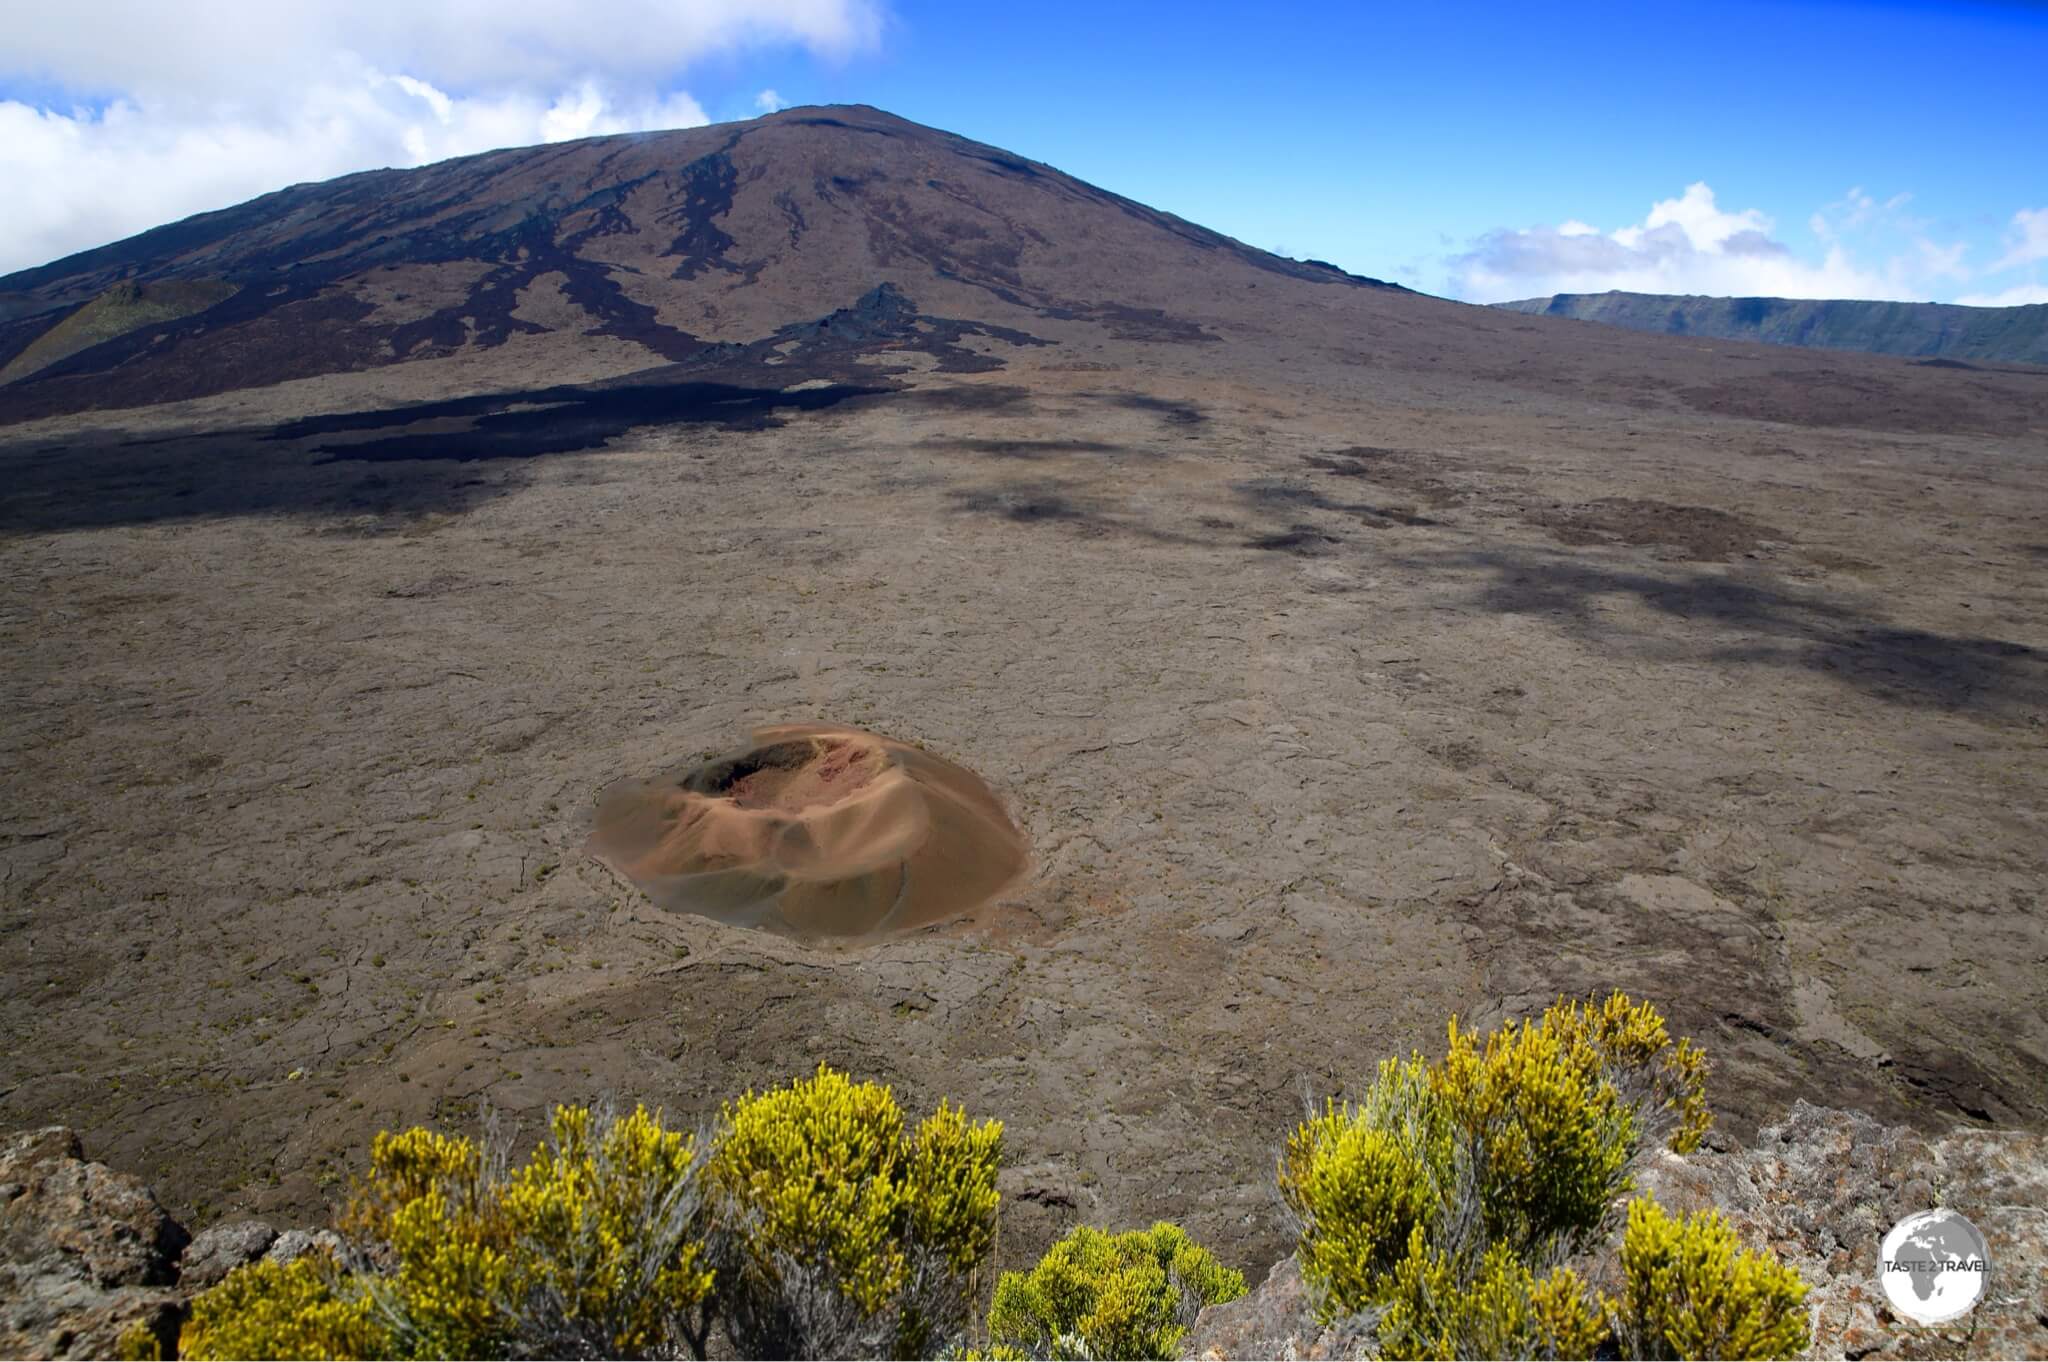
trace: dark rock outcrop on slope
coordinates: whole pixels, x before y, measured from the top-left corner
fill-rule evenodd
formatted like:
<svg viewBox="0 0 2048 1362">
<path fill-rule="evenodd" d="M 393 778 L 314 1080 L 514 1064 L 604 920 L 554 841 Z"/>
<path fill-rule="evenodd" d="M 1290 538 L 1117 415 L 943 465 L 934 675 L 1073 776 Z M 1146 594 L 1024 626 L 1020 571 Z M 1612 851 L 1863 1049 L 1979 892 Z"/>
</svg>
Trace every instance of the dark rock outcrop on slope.
<svg viewBox="0 0 2048 1362">
<path fill-rule="evenodd" d="M 1501 309 L 1529 314 L 1565 317 L 1647 332 L 1987 364 L 2012 363 L 2048 365 L 2048 303 L 2000 308 L 1889 301 L 1679 296 L 1612 291 L 1595 294 L 1563 294 L 1494 304 Z"/>
</svg>

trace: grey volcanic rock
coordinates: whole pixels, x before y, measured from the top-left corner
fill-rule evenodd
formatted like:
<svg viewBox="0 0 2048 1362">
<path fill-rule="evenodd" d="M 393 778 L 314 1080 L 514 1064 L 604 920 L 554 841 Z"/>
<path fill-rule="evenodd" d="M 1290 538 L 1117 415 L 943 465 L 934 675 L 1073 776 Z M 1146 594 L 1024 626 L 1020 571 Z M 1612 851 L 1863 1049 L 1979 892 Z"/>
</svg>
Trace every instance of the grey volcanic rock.
<svg viewBox="0 0 2048 1362">
<path fill-rule="evenodd" d="M 1651 1194 L 1673 1212 L 1720 1208 L 1748 1248 L 1767 1248 L 1798 1270 L 1809 1286 L 1814 1358 L 2048 1357 L 2048 1138 L 2038 1133 L 1965 1129 L 1931 1139 L 1856 1112 L 1817 1107 L 1800 1101 L 1784 1121 L 1761 1132 L 1753 1146 L 1722 1152 L 1653 1156 L 1638 1173 L 1639 1193 Z M 1938 1205 L 1959 1212 L 1985 1234 L 1991 1269 L 1984 1297 L 1968 1317 L 1941 1328 L 1920 1328 L 1891 1315 L 1877 1277 L 1881 1238 L 1900 1218 Z M 1294 1255 L 1277 1263 L 1263 1284 L 1240 1300 L 1204 1310 L 1182 1344 L 1183 1358 L 1326 1358 L 1360 1356 L 1363 1336 L 1318 1325 Z"/>
<path fill-rule="evenodd" d="M 1656 295 L 1613 291 L 1596 294 L 1564 294 L 1494 304 L 1497 308 L 1531 314 L 1567 317 L 1648 332 L 1947 360 L 2048 365 L 2048 303 L 2001 308 L 1868 300 L 1820 300 Z"/>
<path fill-rule="evenodd" d="M 348 1243 L 335 1231 L 292 1229 L 280 1234 L 263 1255 L 270 1262 L 287 1264 L 314 1252 L 325 1252 L 339 1259 L 348 1255 Z"/>
<path fill-rule="evenodd" d="M 197 1235 L 187 1247 L 179 1263 L 179 1284 L 189 1291 L 203 1290 L 217 1284 L 236 1268 L 260 1258 L 280 1240 L 279 1232 L 266 1222 L 250 1220 L 213 1226 Z"/>
<path fill-rule="evenodd" d="M 1291 1254 L 1277 1262 L 1259 1287 L 1237 1300 L 1204 1309 L 1182 1342 L 1181 1357 L 1207 1359 L 1252 1358 L 1302 1359 L 1335 1359 L 1361 1356 L 1369 1335 L 1348 1321 L 1325 1328 L 1317 1320 L 1296 1256 Z"/>
<path fill-rule="evenodd" d="M 1642 1187 L 1672 1209 L 1722 1208 L 1746 1243 L 1772 1249 L 1809 1283 L 1816 1357 L 2036 1357 L 2048 1355 L 2048 1137 L 2036 1132 L 1962 1129 L 1930 1139 L 1859 1113 L 1816 1107 L 1801 1101 L 1783 1123 L 1764 1130 L 1750 1148 L 1683 1158 L 1665 1155 L 1640 1174 Z M 1969 1316 L 1941 1328 L 1919 1328 L 1892 1316 L 1877 1278 L 1881 1238 L 1901 1217 L 1938 1206 L 1959 1212 L 1985 1235 L 1991 1267 L 1984 1296 Z"/>
<path fill-rule="evenodd" d="M 0 1149 L 0 1308 L 0 1356 L 88 1357 L 112 1355 L 121 1333 L 141 1322 L 169 1344 L 183 1315 L 183 1301 L 173 1289 L 176 1262 L 189 1237 L 140 1180 L 85 1160 L 77 1135 L 66 1128 L 54 1127 L 13 1135 Z"/>
</svg>

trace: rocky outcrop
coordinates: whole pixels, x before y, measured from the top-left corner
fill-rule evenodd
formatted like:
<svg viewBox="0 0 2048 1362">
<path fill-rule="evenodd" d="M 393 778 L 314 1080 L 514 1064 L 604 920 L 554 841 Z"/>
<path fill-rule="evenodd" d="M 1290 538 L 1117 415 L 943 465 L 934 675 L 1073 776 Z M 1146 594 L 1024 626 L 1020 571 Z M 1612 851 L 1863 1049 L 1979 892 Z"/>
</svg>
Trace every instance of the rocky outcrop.
<svg viewBox="0 0 2048 1362">
<path fill-rule="evenodd" d="M 1261 1286 L 1237 1300 L 1204 1309 L 1182 1343 L 1182 1357 L 1207 1359 L 1268 1358 L 1294 1362 L 1298 1359 L 1337 1359 L 1363 1356 L 1368 1337 L 1365 1331 L 1346 1321 L 1327 1329 L 1318 1323 L 1297 1259 L 1292 1254 L 1276 1263 Z"/>
<path fill-rule="evenodd" d="M 189 1239 L 141 1180 L 86 1161 L 76 1134 L 56 1126 L 10 1136 L 0 1148 L 0 1357 L 104 1357 L 113 1355 L 122 1334 L 139 1323 L 171 1346 L 185 1310 L 183 1294 L 177 1288 L 177 1262 Z"/>
<path fill-rule="evenodd" d="M 294 1229 L 278 1234 L 263 1256 L 266 1260 L 280 1264 L 289 1263 L 316 1251 L 326 1253 L 345 1263 L 350 1261 L 348 1245 L 340 1235 L 331 1230 L 317 1230 L 313 1231 Z"/>
<path fill-rule="evenodd" d="M 1931 1139 L 1858 1113 L 1798 1104 L 1782 1124 L 1764 1130 L 1753 1147 L 1724 1154 L 1659 1157 L 1639 1177 L 1644 1188 L 1672 1208 L 1721 1207 L 1747 1242 L 1770 1249 L 1798 1269 L 1810 1286 L 1815 1358 L 1991 1358 L 2048 1356 L 2048 1136 L 2032 1132 L 1965 1129 Z M 1983 1298 L 1967 1317 L 1941 1329 L 1914 1327 L 1891 1314 L 1877 1279 L 1879 1245 L 1889 1228 L 1906 1215 L 1939 1206 L 1960 1212 L 1986 1236 L 1990 1270 Z"/>
<path fill-rule="evenodd" d="M 333 1231 L 278 1230 L 258 1220 L 212 1226 L 194 1238 L 166 1212 L 142 1180 L 87 1160 L 77 1134 L 61 1126 L 0 1138 L 0 1357 L 85 1358 L 115 1356 L 125 1335 L 138 1324 L 155 1336 L 164 1356 L 172 1356 L 192 1296 L 217 1284 L 236 1268 L 261 1258 L 284 1263 L 318 1249 L 345 1258 L 347 1244 Z"/>
<path fill-rule="evenodd" d="M 1720 1207 L 1748 1245 L 1770 1249 L 1807 1280 L 1816 1359 L 2048 1357 L 2048 1136 L 2030 1132 L 1965 1129 L 1931 1139 L 1862 1114 L 1799 1103 L 1782 1123 L 1764 1130 L 1752 1148 L 1687 1156 L 1658 1155 L 1638 1175 L 1640 1187 L 1674 1210 Z M 1972 1313 L 1950 1327 L 1916 1327 L 1891 1314 L 1876 1276 L 1881 1237 L 1903 1216 L 1937 1206 L 1954 1209 L 1972 1221 L 1986 1238 L 1991 1265 L 1984 1296 Z M 1204 1310 L 1181 1346 L 1183 1357 L 1317 1359 L 1361 1356 L 1366 1340 L 1354 1329 L 1320 1327 L 1296 1261 L 1291 1256 L 1277 1264 L 1260 1287 L 1239 1300 Z"/>
</svg>

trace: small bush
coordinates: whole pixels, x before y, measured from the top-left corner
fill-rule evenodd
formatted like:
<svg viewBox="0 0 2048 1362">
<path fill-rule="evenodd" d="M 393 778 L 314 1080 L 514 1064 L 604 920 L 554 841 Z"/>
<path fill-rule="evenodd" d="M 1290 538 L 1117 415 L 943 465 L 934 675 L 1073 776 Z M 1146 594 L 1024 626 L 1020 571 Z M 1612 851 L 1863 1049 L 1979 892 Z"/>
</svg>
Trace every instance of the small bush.
<svg viewBox="0 0 2048 1362">
<path fill-rule="evenodd" d="M 706 1169 L 718 1273 L 717 1306 L 732 1343 L 745 1355 L 784 1357 L 926 1355 L 965 1331 L 980 1267 L 994 1245 L 1002 1126 L 994 1121 L 975 1125 L 944 1103 L 910 1135 L 890 1088 L 852 1080 L 822 1065 L 813 1077 L 758 1095 L 751 1093 L 729 1108 Z"/>
<path fill-rule="evenodd" d="M 1711 1211 L 1674 1220 L 1650 1197 L 1631 1202 L 1621 1255 L 1623 1298 L 1609 1303 L 1617 1337 L 1630 1356 L 1657 1359 L 1696 1358 L 1747 1359 L 1790 1357 L 1804 1352 L 1811 1341 L 1803 1302 L 1807 1289 L 1796 1273 L 1765 1254 L 1739 1251 L 1734 1233 L 1719 1213 Z"/>
<path fill-rule="evenodd" d="M 1385 1060 L 1371 1089 L 1356 1107 L 1330 1103 L 1295 1130 L 1285 1146 L 1277 1176 L 1283 1200 L 1299 1224 L 1299 1256 L 1304 1277 L 1316 1287 L 1325 1320 L 1356 1311 L 1384 1294 L 1386 1277 L 1403 1258 L 1413 1232 L 1432 1229 L 1441 1217 L 1454 1175 L 1453 1131 L 1444 1105 L 1435 1099 L 1427 1066 L 1419 1058 L 1406 1062 Z"/>
<path fill-rule="evenodd" d="M 1225 1268 L 1174 1224 L 1160 1222 L 1148 1230 L 1113 1234 L 1082 1226 L 1052 1247 L 1029 1273 L 1005 1272 L 996 1286 L 989 1322 L 993 1356 L 1050 1359 L 1170 1359 L 1201 1307 L 1239 1298 L 1247 1289 L 1241 1273 Z"/>
<path fill-rule="evenodd" d="M 643 1108 L 610 1123 L 593 1137 L 594 1117 L 584 1108 L 557 1108 L 551 1126 L 551 1141 L 506 1185 L 499 1199 L 513 1252 L 510 1291 L 517 1334 L 525 1348 L 553 1356 L 641 1355 L 674 1348 L 679 1340 L 701 1347 L 704 1330 L 700 1308 L 714 1285 L 703 1242 L 694 1138 L 667 1129 Z"/>
<path fill-rule="evenodd" d="M 1407 1253 L 1390 1276 L 1387 1299 L 1380 1305 L 1376 1330 L 1379 1355 L 1389 1359 L 1481 1358 L 1588 1358 L 1607 1335 L 1601 1303 L 1571 1268 L 1558 1267 L 1540 1279 L 1503 1244 L 1488 1248 L 1469 1281 L 1453 1256 L 1431 1247 L 1419 1226 L 1411 1235 Z"/>
<path fill-rule="evenodd" d="M 1686 1244 L 1698 1303 L 1669 1316 L 1646 1314 L 1661 1286 L 1637 1291 L 1646 1247 L 1624 1274 L 1632 1303 L 1627 1309 L 1593 1293 L 1565 1261 L 1601 1245 L 1616 1227 L 1616 1208 L 1633 1188 L 1630 1168 L 1653 1141 L 1684 1153 L 1696 1147 L 1711 1119 L 1704 1098 L 1705 1059 L 1689 1041 L 1673 1041 L 1657 1010 L 1616 993 L 1602 1001 L 1559 1001 L 1534 1022 L 1510 1022 L 1484 1037 L 1451 1024 L 1444 1059 L 1388 1061 L 1357 1105 L 1328 1104 L 1293 1131 L 1278 1162 L 1278 1189 L 1298 1225 L 1300 1265 L 1325 1323 L 1348 1317 L 1368 1328 L 1387 1357 L 1563 1357 L 1588 1355 L 1617 1331 L 1641 1330 L 1654 1347 L 1718 1349 L 1785 1342 L 1768 1305 L 1794 1276 L 1765 1258 L 1723 1261 L 1733 1248 L 1697 1230 Z M 1668 1285 L 1682 1269 L 1667 1264 L 1659 1281 Z"/>
<path fill-rule="evenodd" d="M 361 1359 L 394 1355 L 393 1341 L 376 1321 L 372 1304 L 360 1281 L 344 1274 L 327 1254 L 311 1254 L 284 1265 L 263 1260 L 236 1269 L 215 1287 L 196 1297 L 179 1337 L 179 1356 L 194 1359 Z"/>
<path fill-rule="evenodd" d="M 138 1321 L 122 1331 L 117 1338 L 114 1350 L 115 1362 L 163 1362 L 163 1340 L 147 1321 Z"/>
<path fill-rule="evenodd" d="M 1523 1256 L 1579 1247 L 1600 1227 L 1612 1203 L 1631 1186 L 1625 1170 L 1652 1132 L 1670 1131 L 1670 1147 L 1681 1153 L 1694 1148 L 1711 1119 L 1704 1102 L 1704 1059 L 1688 1040 L 1673 1044 L 1658 1012 L 1617 992 L 1598 1005 L 1558 1000 L 1536 1024 L 1510 1022 L 1481 1040 L 1451 1022 L 1447 1057 L 1431 1073 L 1432 1087 L 1470 1153 L 1487 1241 L 1507 1243 Z"/>
<path fill-rule="evenodd" d="M 701 1305 L 710 1288 L 693 1179 L 694 1143 L 642 1108 L 615 1120 L 581 1107 L 557 1107 L 551 1124 L 552 1140 L 509 1178 L 487 1152 L 469 1140 L 417 1128 L 373 1140 L 370 1171 L 342 1222 L 367 1259 L 365 1271 L 344 1272 L 329 1259 L 247 1266 L 197 1298 L 179 1343 L 184 1356 L 439 1357 L 668 1355 L 702 1343 Z"/>
<path fill-rule="evenodd" d="M 1656 1010 L 1616 992 L 1603 1002 L 1558 1001 L 1537 1022 L 1508 1024 L 1482 1038 L 1452 1022 L 1444 1060 L 1387 1061 L 1364 1099 L 1356 1106 L 1328 1105 L 1292 1133 L 1277 1170 L 1282 1198 L 1299 1223 L 1301 1265 L 1327 1320 L 1386 1304 L 1398 1264 L 1412 1275 L 1426 1267 L 1408 1249 L 1415 1234 L 1464 1281 L 1477 1281 L 1490 1250 L 1500 1245 L 1525 1265 L 1556 1261 L 1593 1243 L 1608 1223 L 1612 1205 L 1632 1187 L 1627 1171 L 1649 1134 L 1666 1134 L 1673 1149 L 1692 1149 L 1711 1119 L 1704 1102 L 1704 1057 L 1687 1041 L 1673 1042 Z"/>
</svg>

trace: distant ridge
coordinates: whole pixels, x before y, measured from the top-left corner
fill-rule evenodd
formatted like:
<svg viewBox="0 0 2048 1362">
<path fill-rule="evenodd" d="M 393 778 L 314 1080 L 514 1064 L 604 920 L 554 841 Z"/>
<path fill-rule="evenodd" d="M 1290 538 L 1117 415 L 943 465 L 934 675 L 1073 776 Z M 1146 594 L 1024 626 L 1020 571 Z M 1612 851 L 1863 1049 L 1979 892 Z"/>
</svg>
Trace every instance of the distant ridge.
<svg viewBox="0 0 2048 1362">
<path fill-rule="evenodd" d="M 1611 291 L 1597 294 L 1565 294 L 1500 303 L 1495 307 L 1525 313 L 1567 317 L 1641 331 L 1923 358 L 2048 365 L 2048 304 L 1998 308 L 1882 301 L 1680 296 Z"/>
</svg>

